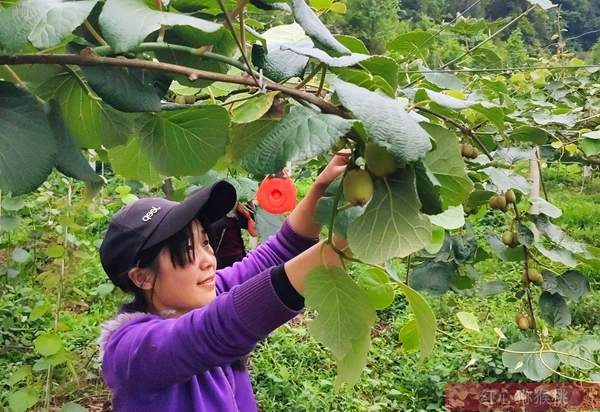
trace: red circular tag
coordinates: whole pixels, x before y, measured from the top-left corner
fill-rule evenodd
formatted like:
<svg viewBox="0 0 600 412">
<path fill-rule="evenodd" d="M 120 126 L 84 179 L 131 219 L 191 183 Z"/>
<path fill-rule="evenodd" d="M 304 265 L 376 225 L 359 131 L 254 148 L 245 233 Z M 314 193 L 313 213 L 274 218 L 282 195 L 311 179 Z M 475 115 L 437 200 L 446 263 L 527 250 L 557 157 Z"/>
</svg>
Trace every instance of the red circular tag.
<svg viewBox="0 0 600 412">
<path fill-rule="evenodd" d="M 260 185 L 256 196 L 259 204 L 263 209 L 273 214 L 279 214 L 293 210 L 296 204 L 296 188 L 293 182 L 289 176 L 285 175 L 283 177 L 273 176 L 266 177 Z"/>
</svg>

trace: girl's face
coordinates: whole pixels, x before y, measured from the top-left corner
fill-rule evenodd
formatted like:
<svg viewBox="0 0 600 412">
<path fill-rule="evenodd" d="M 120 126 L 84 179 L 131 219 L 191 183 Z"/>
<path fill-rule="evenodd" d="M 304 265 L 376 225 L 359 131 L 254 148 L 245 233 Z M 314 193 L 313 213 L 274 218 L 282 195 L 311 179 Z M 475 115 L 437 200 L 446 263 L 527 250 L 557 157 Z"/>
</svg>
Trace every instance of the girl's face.
<svg viewBox="0 0 600 412">
<path fill-rule="evenodd" d="M 207 234 L 202 226 L 197 220 L 193 222 L 194 243 L 196 248 L 194 261 L 184 267 L 175 267 L 172 262 L 168 248 L 163 248 L 159 255 L 159 272 L 152 292 L 152 303 L 155 309 L 159 313 L 166 310 L 175 310 L 174 316 L 179 316 L 193 309 L 208 305 L 216 297 L 215 278 L 217 262 L 212 248 L 209 243 Z"/>
</svg>

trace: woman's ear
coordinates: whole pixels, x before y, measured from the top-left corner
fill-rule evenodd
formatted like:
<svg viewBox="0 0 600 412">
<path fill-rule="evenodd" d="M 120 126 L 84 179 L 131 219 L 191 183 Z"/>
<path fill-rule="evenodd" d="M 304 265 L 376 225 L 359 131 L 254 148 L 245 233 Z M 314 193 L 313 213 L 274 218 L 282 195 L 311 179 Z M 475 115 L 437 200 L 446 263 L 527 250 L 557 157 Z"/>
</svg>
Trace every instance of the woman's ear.
<svg viewBox="0 0 600 412">
<path fill-rule="evenodd" d="M 139 288 L 143 290 L 151 290 L 153 286 L 153 280 L 155 275 L 145 268 L 134 267 L 128 272 L 128 276 L 135 285 Z"/>
</svg>

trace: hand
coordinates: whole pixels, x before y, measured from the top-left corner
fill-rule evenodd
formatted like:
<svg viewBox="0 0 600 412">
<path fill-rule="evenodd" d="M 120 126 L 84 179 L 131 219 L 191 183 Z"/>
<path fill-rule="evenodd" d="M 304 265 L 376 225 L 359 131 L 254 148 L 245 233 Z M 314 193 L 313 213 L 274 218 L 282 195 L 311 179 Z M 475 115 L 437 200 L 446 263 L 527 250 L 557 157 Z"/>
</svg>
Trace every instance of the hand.
<svg viewBox="0 0 600 412">
<path fill-rule="evenodd" d="M 348 164 L 351 152 L 350 149 L 342 149 L 334 155 L 325 168 L 317 177 L 315 181 L 315 185 L 325 188 L 330 184 L 339 176 L 344 172 Z"/>
</svg>

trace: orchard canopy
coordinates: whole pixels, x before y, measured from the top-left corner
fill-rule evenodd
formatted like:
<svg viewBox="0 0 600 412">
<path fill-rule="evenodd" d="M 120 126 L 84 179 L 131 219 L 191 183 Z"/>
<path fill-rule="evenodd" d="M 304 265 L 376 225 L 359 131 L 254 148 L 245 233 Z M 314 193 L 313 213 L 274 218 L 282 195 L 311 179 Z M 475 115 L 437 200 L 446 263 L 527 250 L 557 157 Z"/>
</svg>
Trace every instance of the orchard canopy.
<svg viewBox="0 0 600 412">
<path fill-rule="evenodd" d="M 436 30 L 410 30 L 379 46 L 383 54 L 373 55 L 353 33 L 333 34 L 322 21 L 346 10 L 345 2 L 326 0 L 170 0 L 24 0 L 0 2 L 0 192 L 5 202 L 37 189 L 55 168 L 68 177 L 85 181 L 92 195 L 105 181 L 90 165 L 90 161 L 103 162 L 121 177 L 157 187 L 167 181 L 177 190 L 192 178 L 204 182 L 224 177 L 236 185 L 241 196 L 251 197 L 259 181 L 286 168 L 293 173 L 308 164 L 322 164 L 335 150 L 351 148 L 351 161 L 344 178 L 332 184 L 317 211 L 330 236 L 335 232 L 347 238 L 354 256 L 342 255 L 347 263 L 368 268 L 358 280 L 341 269 L 320 268 L 311 275 L 306 293 L 307 306 L 317 314 L 308 326 L 311 334 L 330 350 L 338 365 L 338 382 L 356 383 L 364 366 L 377 311 L 390 306 L 396 291 L 405 298 L 414 315 L 398 339 L 425 357 L 435 349 L 436 319 L 423 295 L 485 289 L 489 295 L 510 289 L 523 306 L 517 318 L 524 339 L 511 342 L 498 330 L 498 350 L 504 350 L 503 366 L 536 381 L 549 377 L 564 365 L 594 369 L 593 354 L 600 346 L 584 342 L 553 342 L 547 330 L 570 325 L 569 303 L 589 293 L 589 282 L 577 268 L 581 263 L 598 267 L 598 250 L 574 240 L 552 221 L 562 212 L 546 198 L 543 168 L 560 159 L 568 159 L 591 171 L 600 163 L 600 132 L 597 128 L 600 103 L 600 68 L 564 54 L 541 59 L 524 67 L 508 67 L 492 46 L 495 38 L 529 13 L 553 13 L 556 6 L 549 0 L 529 0 L 525 12 L 512 19 L 489 21 L 460 17 Z M 523 275 L 510 286 L 503 282 L 480 283 L 471 265 L 489 257 L 477 243 L 465 216 L 483 217 L 491 209 L 508 224 L 505 233 L 488 233 L 487 240 L 496 259 L 521 264 Z M 431 56 L 448 35 L 469 44 L 465 51 L 440 64 Z M 411 275 L 406 277 L 393 268 L 395 260 L 406 262 Z M 468 315 L 460 319 L 468 330 L 478 327 Z M 262 212 L 264 223 L 279 219 Z M 565 356 L 567 346 L 578 353 L 577 357 Z"/>
</svg>

